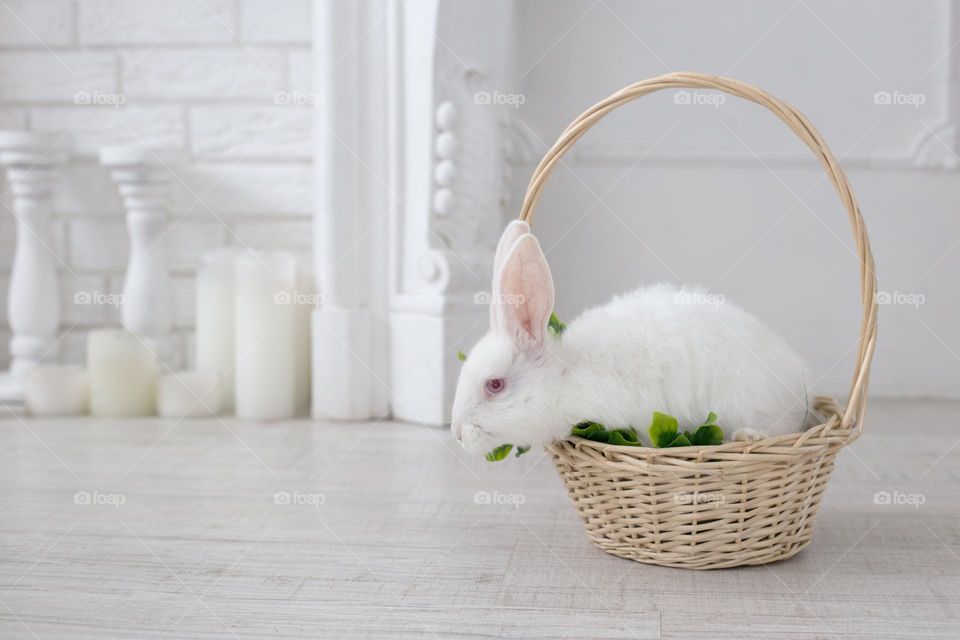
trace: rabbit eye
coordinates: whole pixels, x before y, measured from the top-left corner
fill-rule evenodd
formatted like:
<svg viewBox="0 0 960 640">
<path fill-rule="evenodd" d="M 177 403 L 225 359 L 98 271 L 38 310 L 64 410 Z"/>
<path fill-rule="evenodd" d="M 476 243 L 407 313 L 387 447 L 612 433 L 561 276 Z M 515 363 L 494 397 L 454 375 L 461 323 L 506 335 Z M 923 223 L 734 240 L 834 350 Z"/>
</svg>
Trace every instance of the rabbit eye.
<svg viewBox="0 0 960 640">
<path fill-rule="evenodd" d="M 490 378 L 486 380 L 484 385 L 487 392 L 492 395 L 499 393 L 503 390 L 505 386 L 505 382 L 503 378 Z"/>
</svg>

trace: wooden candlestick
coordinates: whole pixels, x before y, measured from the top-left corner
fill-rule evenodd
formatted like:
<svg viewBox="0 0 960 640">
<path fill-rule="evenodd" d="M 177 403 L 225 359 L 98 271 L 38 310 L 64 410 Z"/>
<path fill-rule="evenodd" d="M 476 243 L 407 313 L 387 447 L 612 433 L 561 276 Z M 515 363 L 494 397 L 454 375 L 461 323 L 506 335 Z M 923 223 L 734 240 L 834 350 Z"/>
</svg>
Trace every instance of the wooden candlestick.
<svg viewBox="0 0 960 640">
<path fill-rule="evenodd" d="M 16 244 L 8 295 L 8 315 L 12 336 L 10 345 L 11 359 L 10 371 L 0 377 L 0 400 L 7 402 L 22 402 L 24 393 L 24 377 L 31 368 L 40 362 L 56 362 L 58 353 L 56 339 L 61 317 L 57 271 L 58 258 L 55 253 L 51 222 L 53 194 L 67 156 L 67 143 L 56 137 L 15 130 L 0 131 L 0 165 L 6 168 L 9 188 L 13 196 L 13 212 L 17 225 Z"/>
<path fill-rule="evenodd" d="M 127 212 L 127 222 L 130 246 L 129 261 L 123 284 L 121 319 L 124 327 L 141 338 L 162 362 L 169 362 L 172 355 L 173 339 L 173 296 L 163 240 L 167 225 L 167 209 L 172 173 L 169 166 L 176 161 L 174 153 L 133 146 L 107 146 L 100 149 L 100 162 L 110 168 Z"/>
</svg>

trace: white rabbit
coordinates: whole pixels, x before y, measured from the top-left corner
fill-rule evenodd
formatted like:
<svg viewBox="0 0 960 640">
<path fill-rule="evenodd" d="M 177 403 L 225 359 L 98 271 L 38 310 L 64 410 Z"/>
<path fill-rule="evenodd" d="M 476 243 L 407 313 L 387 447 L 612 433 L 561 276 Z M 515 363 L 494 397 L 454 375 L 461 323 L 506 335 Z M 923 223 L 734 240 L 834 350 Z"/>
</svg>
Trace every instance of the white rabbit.
<svg viewBox="0 0 960 640">
<path fill-rule="evenodd" d="M 513 221 L 505 230 L 496 251 L 489 331 L 470 351 L 461 371 L 453 407 L 451 431 L 466 450 L 485 453 L 500 445 L 541 446 L 569 435 L 572 426 L 587 419 L 614 428 L 632 425 L 649 447 L 646 431 L 655 410 L 677 417 L 682 429 L 696 428 L 711 411 L 719 416 L 718 423 L 724 427 L 726 440 L 754 440 L 767 436 L 797 432 L 815 423 L 805 384 L 810 377 L 800 357 L 780 338 L 752 316 L 733 305 L 700 290 L 658 285 L 616 297 L 604 306 L 589 309 L 569 325 L 559 340 L 547 330 L 554 303 L 554 288 L 547 260 L 525 221 Z"/>
</svg>

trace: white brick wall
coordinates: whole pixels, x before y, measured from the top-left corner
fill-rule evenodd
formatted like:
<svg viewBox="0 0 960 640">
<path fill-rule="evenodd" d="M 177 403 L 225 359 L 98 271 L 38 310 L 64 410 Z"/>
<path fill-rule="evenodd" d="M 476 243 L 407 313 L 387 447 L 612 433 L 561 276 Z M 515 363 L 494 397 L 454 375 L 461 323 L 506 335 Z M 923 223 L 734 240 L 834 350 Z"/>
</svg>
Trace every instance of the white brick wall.
<svg viewBox="0 0 960 640">
<path fill-rule="evenodd" d="M 177 306 L 176 325 L 181 345 L 181 363 L 192 361 L 195 268 L 202 253 L 223 245 L 286 247 L 309 262 L 310 244 L 312 107 L 285 103 L 276 96 L 310 93 L 310 0 L 7 0 L 0 5 L 0 127 L 59 133 L 69 130 L 75 151 L 55 201 L 55 250 L 59 252 L 64 328 L 75 327 L 61 341 L 62 360 L 76 362 L 83 359 L 86 329 L 119 322 L 119 312 L 114 307 L 73 304 L 78 291 L 117 292 L 121 289 L 128 250 L 122 204 L 108 175 L 96 162 L 97 148 L 106 143 L 135 143 L 180 149 L 186 158 L 175 185 L 171 220 L 180 219 L 165 238 Z M 6 319 L 6 294 L 13 251 L 14 226 L 8 212 L 0 212 L 0 366 L 7 367 L 9 331 Z M 0 179 L 0 192 L 8 186 Z"/>
</svg>

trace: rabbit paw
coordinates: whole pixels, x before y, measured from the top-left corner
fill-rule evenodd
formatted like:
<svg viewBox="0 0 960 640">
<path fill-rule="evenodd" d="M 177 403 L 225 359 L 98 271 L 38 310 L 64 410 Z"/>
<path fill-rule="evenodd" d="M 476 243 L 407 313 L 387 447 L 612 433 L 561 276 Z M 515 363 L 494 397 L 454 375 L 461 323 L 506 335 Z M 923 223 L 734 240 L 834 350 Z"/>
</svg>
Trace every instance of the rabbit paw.
<svg viewBox="0 0 960 640">
<path fill-rule="evenodd" d="M 766 434 L 758 430 L 747 428 L 742 428 L 734 432 L 733 437 L 733 441 L 738 442 L 745 442 L 752 443 L 766 438 Z"/>
</svg>

